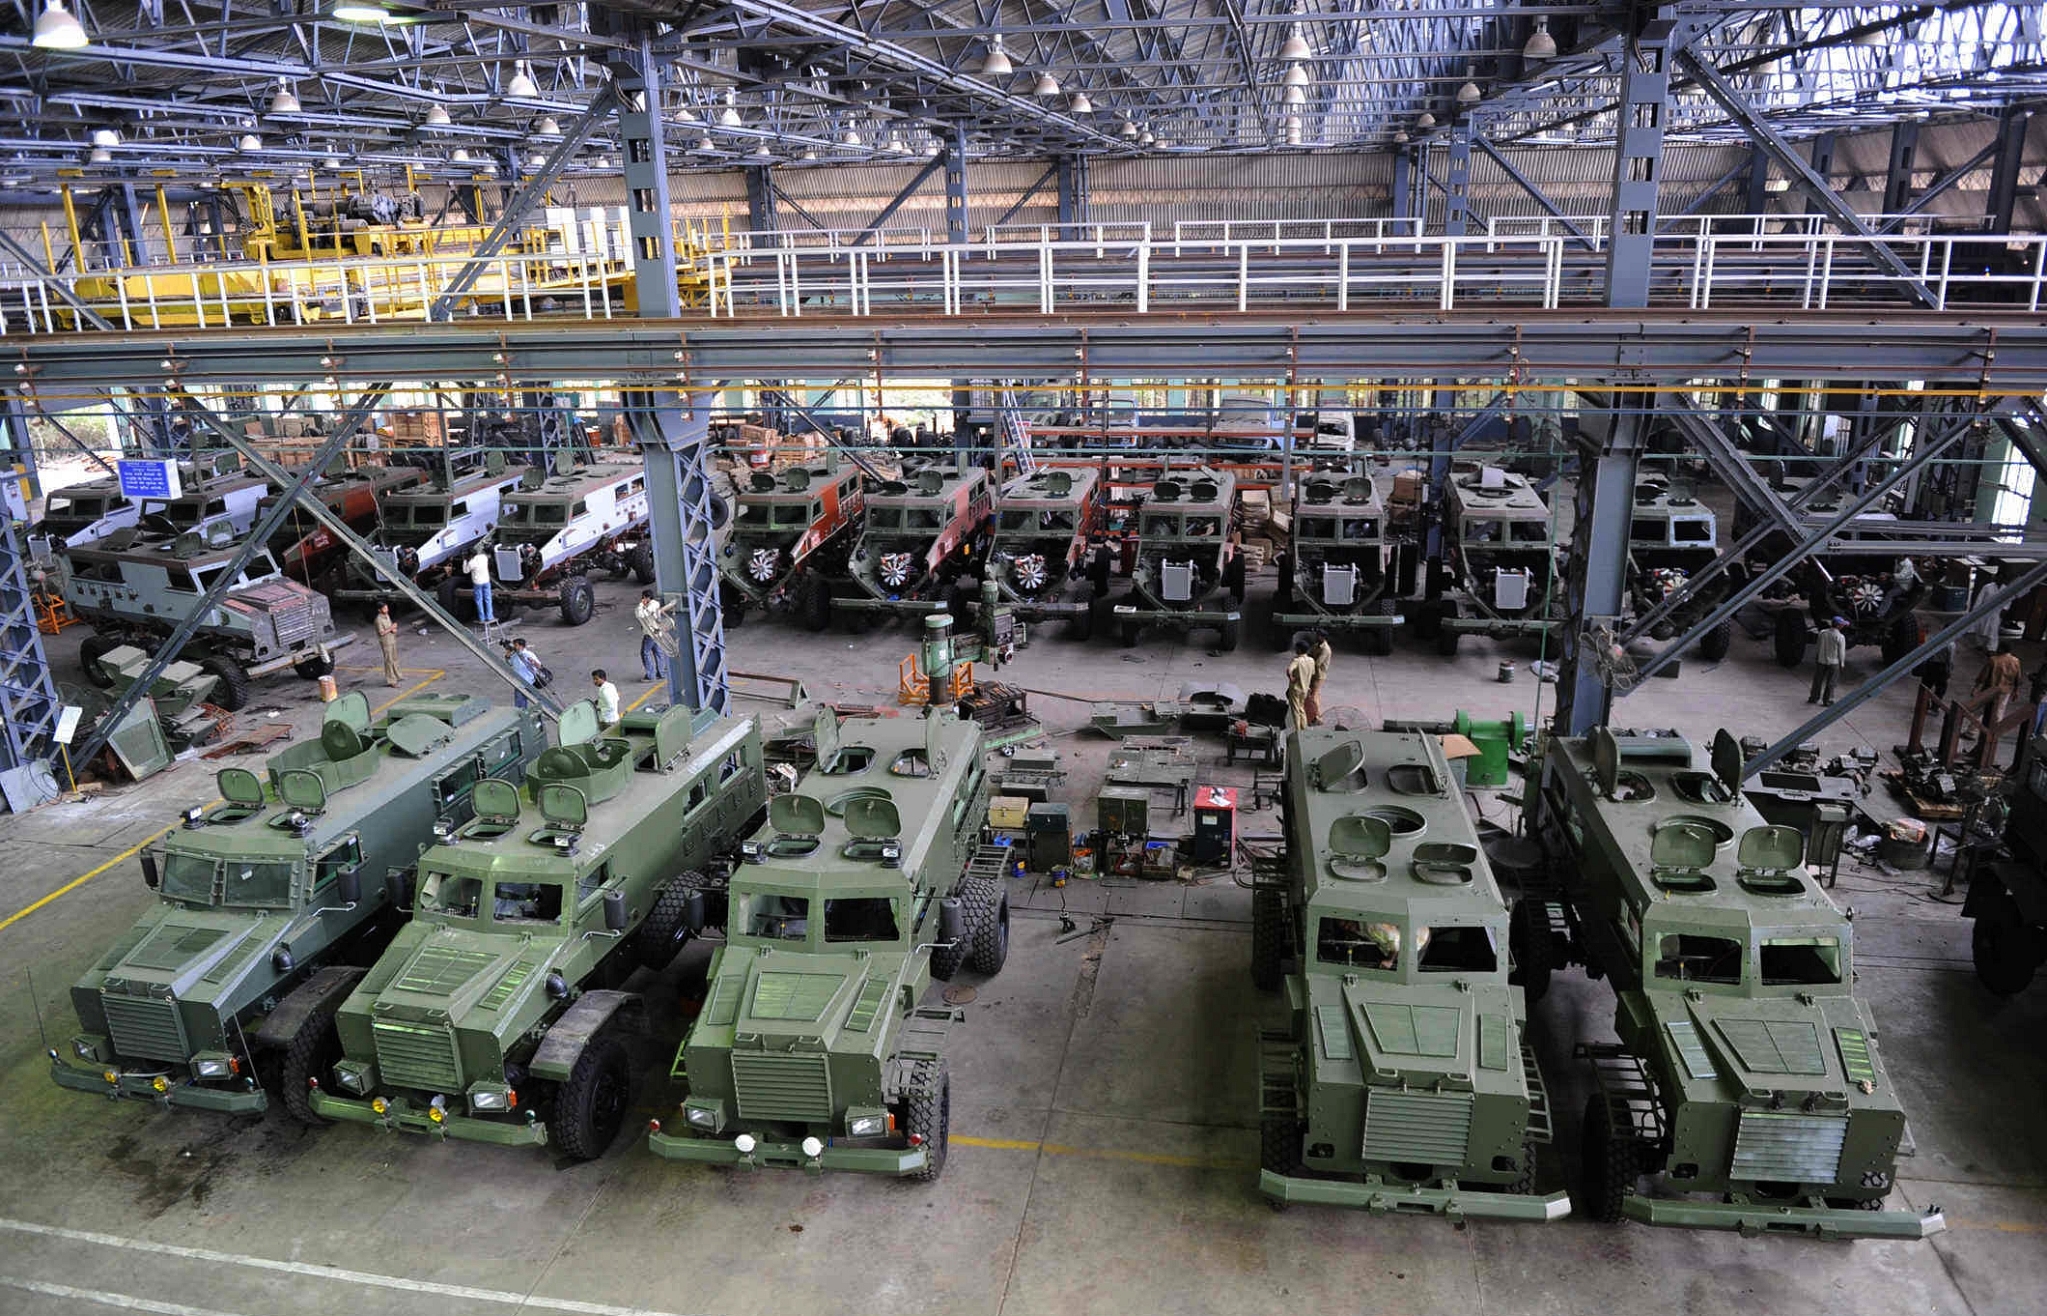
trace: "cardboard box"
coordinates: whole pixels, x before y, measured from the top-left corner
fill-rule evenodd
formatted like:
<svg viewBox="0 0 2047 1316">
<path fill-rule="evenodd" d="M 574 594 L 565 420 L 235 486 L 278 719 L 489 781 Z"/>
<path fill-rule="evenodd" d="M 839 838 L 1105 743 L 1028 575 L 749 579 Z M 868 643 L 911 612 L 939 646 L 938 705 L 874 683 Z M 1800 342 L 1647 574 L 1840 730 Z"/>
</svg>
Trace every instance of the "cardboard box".
<svg viewBox="0 0 2047 1316">
<path fill-rule="evenodd" d="M 1394 476 L 1390 501 L 1404 503 L 1418 503 L 1421 499 L 1424 480 L 1424 476 L 1418 472 L 1403 472 Z"/>
</svg>

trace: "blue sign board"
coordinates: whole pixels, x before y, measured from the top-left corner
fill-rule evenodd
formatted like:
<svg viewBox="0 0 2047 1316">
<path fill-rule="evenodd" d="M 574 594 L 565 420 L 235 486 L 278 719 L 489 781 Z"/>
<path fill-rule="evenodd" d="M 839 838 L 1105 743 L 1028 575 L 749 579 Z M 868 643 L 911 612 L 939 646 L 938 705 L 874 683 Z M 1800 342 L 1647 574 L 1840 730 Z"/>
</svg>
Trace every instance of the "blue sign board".
<svg viewBox="0 0 2047 1316">
<path fill-rule="evenodd" d="M 118 461 L 118 474 L 121 493 L 131 499 L 169 499 L 178 497 L 182 491 L 176 462 L 171 460 L 136 460 L 124 459 Z"/>
</svg>

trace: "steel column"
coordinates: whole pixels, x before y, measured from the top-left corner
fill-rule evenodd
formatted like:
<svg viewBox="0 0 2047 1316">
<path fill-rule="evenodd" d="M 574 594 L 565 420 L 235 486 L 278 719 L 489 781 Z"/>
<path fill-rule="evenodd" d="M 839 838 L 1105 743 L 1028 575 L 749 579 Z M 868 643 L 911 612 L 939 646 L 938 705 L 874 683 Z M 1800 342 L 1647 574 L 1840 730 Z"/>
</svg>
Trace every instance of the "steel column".
<svg viewBox="0 0 2047 1316">
<path fill-rule="evenodd" d="M 1470 114 L 1460 114 L 1452 126 L 1446 147 L 1446 180 L 1443 186 L 1445 197 L 1445 235 L 1455 237 L 1466 235 L 1471 214 L 1470 199 L 1470 158 L 1474 133 Z"/>
<path fill-rule="evenodd" d="M 4 722 L 4 741 L 0 741 L 0 771 L 21 767 L 36 755 L 53 730 L 62 706 L 36 620 L 19 535 L 11 514 L 0 528 L 0 722 Z M 1 412 L 11 453 L 33 470 L 32 445 L 24 403 L 10 398 Z M 27 476 L 10 470 L 0 477 L 13 484 L 25 504 L 28 491 L 21 487 Z"/>
<path fill-rule="evenodd" d="M 1615 177 L 1607 259 L 1607 305 L 1613 307 L 1645 307 L 1648 303 L 1650 268 L 1655 235 L 1663 149 L 1671 92 L 1669 64 L 1673 23 L 1660 18 L 1649 20 L 1628 40 L 1622 53 L 1622 80 L 1615 146 Z"/>
<path fill-rule="evenodd" d="M 1401 147 L 1394 152 L 1390 205 L 1391 217 L 1397 220 L 1411 219 L 1413 212 L 1414 147 Z"/>
<path fill-rule="evenodd" d="M 967 178 L 968 156 L 966 126 L 962 123 L 953 123 L 950 135 L 941 150 L 940 160 L 944 163 L 946 196 L 945 209 L 947 240 L 949 245 L 964 245 L 968 239 L 968 203 Z"/>
<path fill-rule="evenodd" d="M 648 481 L 649 523 L 659 596 L 676 607 L 677 652 L 668 659 L 670 703 L 724 714 L 730 706 L 714 538 L 708 393 L 693 391 L 686 396 L 665 388 L 622 390 L 625 419 L 642 450 Z M 620 93 L 618 121 L 625 160 L 636 286 L 640 289 L 639 313 L 642 318 L 673 317 L 679 297 L 656 63 L 644 36 L 637 57 L 618 57 L 612 65 L 613 86 Z M 687 387 L 692 369 L 688 351 L 676 351 L 679 376 Z"/>
<path fill-rule="evenodd" d="M 1831 187 L 1830 179 L 1836 143 L 1835 136 L 1829 132 L 1812 138 L 1809 148 L 1809 163 L 1813 174 Z M 1816 208 L 1818 202 L 1809 195 L 1806 214 L 1818 214 L 1822 212 Z"/>
<path fill-rule="evenodd" d="M 1073 238 L 1075 226 L 1087 223 L 1087 160 L 1085 156 L 1064 155 L 1058 158 L 1056 163 L 1058 190 L 1058 219 L 1062 238 Z"/>
<path fill-rule="evenodd" d="M 748 166 L 745 172 L 747 192 L 749 228 L 755 232 L 771 232 L 779 230 L 776 202 L 777 190 L 773 185 L 770 166 Z"/>
<path fill-rule="evenodd" d="M 1893 124 L 1886 177 L 1886 181 L 1881 210 L 1884 215 L 1896 214 L 1904 208 L 1911 198 L 1913 173 L 1921 126 L 1917 121 L 1907 120 Z"/>
<path fill-rule="evenodd" d="M 1905 219 L 1923 212 L 1936 200 L 1950 191 L 1965 177 L 1971 174 L 1994 156 L 2000 147 L 1999 139 L 1994 138 L 1968 158 L 1936 179 L 1926 190 L 1914 197 L 1880 225 L 1878 231 L 1884 233 L 1895 231 Z"/>
<path fill-rule="evenodd" d="M 1986 210 L 1989 232 L 1996 234 L 2011 233 L 2021 169 L 2032 109 L 2011 104 L 2000 114 L 1995 161 Z"/>
<path fill-rule="evenodd" d="M 1770 158 L 1760 145 L 1752 144 L 1747 165 L 1745 212 L 1752 216 L 1761 216 L 1767 211 L 1769 194 L 1768 188 Z"/>
</svg>

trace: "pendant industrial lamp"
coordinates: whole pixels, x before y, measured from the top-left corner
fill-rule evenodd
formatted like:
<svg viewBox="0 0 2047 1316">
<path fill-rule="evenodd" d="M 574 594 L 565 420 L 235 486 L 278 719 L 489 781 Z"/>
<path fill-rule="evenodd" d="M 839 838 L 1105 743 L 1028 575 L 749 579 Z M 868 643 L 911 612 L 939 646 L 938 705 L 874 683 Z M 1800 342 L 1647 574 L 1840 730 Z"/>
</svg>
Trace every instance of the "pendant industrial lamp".
<svg viewBox="0 0 2047 1316">
<path fill-rule="evenodd" d="M 35 48 L 65 50 L 78 49 L 88 44 L 88 36 L 78 18 L 65 8 L 61 0 L 49 0 L 35 21 L 31 45 Z"/>
<path fill-rule="evenodd" d="M 268 112 L 270 116 L 297 115 L 301 113 L 301 103 L 288 80 L 280 79 L 279 87 L 270 104 Z"/>
<path fill-rule="evenodd" d="M 1043 98 L 1055 97 L 1060 94 L 1060 86 L 1056 78 L 1050 71 L 1041 71 L 1033 88 L 1033 95 Z"/>
<path fill-rule="evenodd" d="M 539 90 L 528 69 L 527 62 L 523 60 L 515 61 L 515 73 L 503 92 L 506 99 L 534 99 L 539 97 Z"/>
<path fill-rule="evenodd" d="M 1013 66 L 1004 48 L 1002 37 L 998 34 L 992 38 L 980 70 L 981 77 L 1008 77 L 1013 71 Z"/>
<path fill-rule="evenodd" d="M 1548 31 L 1548 19 L 1546 15 L 1539 15 L 1534 18 L 1534 30 L 1523 47 L 1523 58 L 1530 61 L 1544 61 L 1555 58 L 1558 52 L 1558 47 L 1554 38 Z"/>
</svg>

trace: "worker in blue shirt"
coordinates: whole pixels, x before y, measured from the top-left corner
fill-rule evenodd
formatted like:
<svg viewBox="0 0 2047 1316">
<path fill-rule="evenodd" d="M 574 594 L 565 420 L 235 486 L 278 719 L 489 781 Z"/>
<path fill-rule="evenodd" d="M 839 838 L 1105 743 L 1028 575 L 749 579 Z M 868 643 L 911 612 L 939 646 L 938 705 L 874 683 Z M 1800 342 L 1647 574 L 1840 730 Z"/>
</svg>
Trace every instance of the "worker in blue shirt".
<svg viewBox="0 0 2047 1316">
<path fill-rule="evenodd" d="M 520 638 L 504 644 L 505 661 L 514 674 L 525 687 L 537 689 L 542 683 L 540 676 L 543 667 L 538 658 L 528 647 L 524 639 Z M 522 709 L 527 708 L 531 702 L 522 690 L 515 692 L 515 705 Z"/>
</svg>

